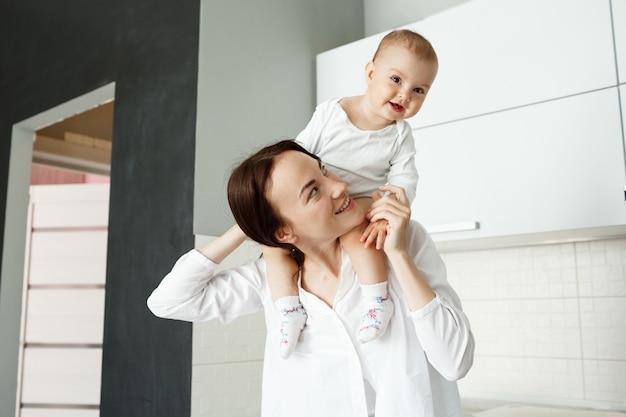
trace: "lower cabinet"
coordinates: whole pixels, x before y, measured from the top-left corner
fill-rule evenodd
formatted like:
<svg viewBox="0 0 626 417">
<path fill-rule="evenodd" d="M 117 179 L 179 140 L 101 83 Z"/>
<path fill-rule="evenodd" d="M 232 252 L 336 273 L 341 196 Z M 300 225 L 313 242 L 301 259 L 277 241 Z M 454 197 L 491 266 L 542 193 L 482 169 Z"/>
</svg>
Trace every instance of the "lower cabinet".
<svg viewBox="0 0 626 417">
<path fill-rule="evenodd" d="M 626 178 L 618 91 L 615 87 L 435 126 L 414 130 L 417 150 L 417 167 L 420 174 L 416 198 L 412 207 L 412 217 L 426 226 L 440 246 L 465 248 L 540 243 L 555 240 L 604 237 L 626 233 L 626 208 L 624 197 Z"/>
</svg>

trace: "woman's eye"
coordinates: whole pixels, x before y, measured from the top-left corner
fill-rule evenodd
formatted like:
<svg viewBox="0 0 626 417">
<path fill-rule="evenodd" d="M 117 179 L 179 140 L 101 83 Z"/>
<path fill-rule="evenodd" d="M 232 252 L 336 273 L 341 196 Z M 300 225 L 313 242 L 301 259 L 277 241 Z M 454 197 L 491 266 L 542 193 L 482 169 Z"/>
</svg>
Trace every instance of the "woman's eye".
<svg viewBox="0 0 626 417">
<path fill-rule="evenodd" d="M 394 83 L 398 83 L 400 82 L 400 78 L 396 76 L 392 76 L 391 79 Z"/>
<path fill-rule="evenodd" d="M 413 91 L 419 94 L 424 94 L 424 89 L 420 87 L 418 87 L 413 90 Z"/>
<path fill-rule="evenodd" d="M 318 187 L 313 187 L 310 192 L 309 197 L 309 199 L 314 198 L 318 193 Z"/>
</svg>

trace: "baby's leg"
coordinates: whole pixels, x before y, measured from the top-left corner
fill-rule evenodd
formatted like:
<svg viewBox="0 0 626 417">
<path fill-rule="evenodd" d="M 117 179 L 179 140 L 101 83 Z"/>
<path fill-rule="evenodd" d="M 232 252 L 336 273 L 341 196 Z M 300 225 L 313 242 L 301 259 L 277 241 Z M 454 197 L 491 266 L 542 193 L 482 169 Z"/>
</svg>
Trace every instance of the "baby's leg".
<svg viewBox="0 0 626 417">
<path fill-rule="evenodd" d="M 263 246 L 263 253 L 266 261 L 267 279 L 271 294 L 278 312 L 281 323 L 280 331 L 281 337 L 279 350 L 281 357 L 288 358 L 293 351 L 297 343 L 298 339 L 307 319 L 307 314 L 299 299 L 297 283 L 298 275 L 298 267 L 294 260 L 289 256 L 289 252 L 285 249 Z"/>
<path fill-rule="evenodd" d="M 363 314 L 357 335 L 360 342 L 365 343 L 373 340 L 384 333 L 394 310 L 394 306 L 388 294 L 387 283 L 387 276 L 383 252 L 375 249 L 375 245 L 366 249 L 359 239 L 367 226 L 367 221 L 361 225 L 340 238 L 341 243 L 349 255 L 361 286 L 363 297 Z"/>
</svg>

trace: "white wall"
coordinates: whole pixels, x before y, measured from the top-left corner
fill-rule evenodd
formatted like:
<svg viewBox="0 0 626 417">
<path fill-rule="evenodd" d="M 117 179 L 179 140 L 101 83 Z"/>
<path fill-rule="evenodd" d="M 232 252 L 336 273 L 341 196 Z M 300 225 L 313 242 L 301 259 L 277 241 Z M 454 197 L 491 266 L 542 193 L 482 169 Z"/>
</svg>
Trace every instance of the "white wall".
<svg viewBox="0 0 626 417">
<path fill-rule="evenodd" d="M 365 35 L 369 36 L 417 21 L 468 1 L 469 0 L 387 0 L 383 1 L 379 0 L 364 0 L 365 30 Z"/>
<path fill-rule="evenodd" d="M 244 156 L 268 143 L 294 136 L 303 128 L 313 112 L 315 104 L 315 54 L 363 37 L 363 6 L 361 0 L 324 0 L 315 2 L 284 0 L 229 2 L 219 2 L 204 0 L 201 4 L 197 124 L 194 229 L 198 234 L 219 235 L 233 223 L 226 200 L 226 180 L 233 165 Z"/>
</svg>

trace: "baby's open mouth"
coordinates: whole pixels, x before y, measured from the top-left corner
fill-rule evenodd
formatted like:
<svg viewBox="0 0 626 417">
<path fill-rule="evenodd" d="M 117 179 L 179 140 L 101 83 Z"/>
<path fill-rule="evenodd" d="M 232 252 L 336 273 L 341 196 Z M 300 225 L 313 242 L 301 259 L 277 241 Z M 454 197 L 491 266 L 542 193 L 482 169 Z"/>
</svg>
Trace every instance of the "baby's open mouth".
<svg viewBox="0 0 626 417">
<path fill-rule="evenodd" d="M 389 103 L 394 110 L 399 112 L 400 111 L 404 110 L 404 107 L 401 105 L 391 102 L 389 102 Z"/>
</svg>

